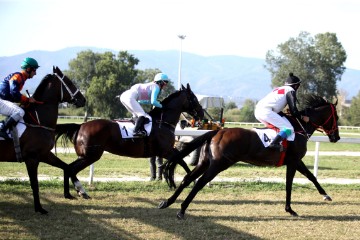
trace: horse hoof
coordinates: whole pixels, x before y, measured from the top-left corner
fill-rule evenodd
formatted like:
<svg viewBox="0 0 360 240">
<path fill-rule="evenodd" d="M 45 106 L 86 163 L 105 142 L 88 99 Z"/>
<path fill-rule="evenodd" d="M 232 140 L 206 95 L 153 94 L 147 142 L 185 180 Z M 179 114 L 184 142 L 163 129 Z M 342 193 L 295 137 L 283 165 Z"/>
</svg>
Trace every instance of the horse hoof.
<svg viewBox="0 0 360 240">
<path fill-rule="evenodd" d="M 168 207 L 167 202 L 168 201 L 163 201 L 159 204 L 158 208 L 160 209 L 164 209 Z"/>
<path fill-rule="evenodd" d="M 68 199 L 72 200 L 77 199 L 75 197 L 70 194 L 64 194 L 65 199 Z"/>
<path fill-rule="evenodd" d="M 177 219 L 181 220 L 185 220 L 184 214 L 180 212 L 178 212 L 177 215 Z"/>
<path fill-rule="evenodd" d="M 324 201 L 332 201 L 332 198 L 330 196 L 326 195 L 324 195 L 323 198 Z"/>
<path fill-rule="evenodd" d="M 37 212 L 41 212 L 39 213 L 43 215 L 48 214 L 48 211 L 44 210 L 46 209 L 41 208 L 34 211 Z"/>
</svg>

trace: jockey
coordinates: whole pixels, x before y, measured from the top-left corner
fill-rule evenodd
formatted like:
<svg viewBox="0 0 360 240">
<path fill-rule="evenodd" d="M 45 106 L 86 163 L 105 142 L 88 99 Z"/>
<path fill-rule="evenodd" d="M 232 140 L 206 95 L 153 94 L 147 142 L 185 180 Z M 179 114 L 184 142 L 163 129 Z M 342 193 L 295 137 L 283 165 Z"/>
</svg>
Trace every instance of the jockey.
<svg viewBox="0 0 360 240">
<path fill-rule="evenodd" d="M 301 115 L 296 106 L 297 99 L 296 96 L 296 92 L 300 85 L 301 80 L 291 72 L 286 80 L 284 86 L 275 89 L 258 102 L 255 108 L 255 115 L 256 119 L 266 125 L 270 124 L 281 130 L 269 146 L 271 148 L 280 149 L 280 142 L 290 136 L 294 133 L 294 128 L 287 119 L 281 117 L 278 113 L 284 109 L 288 104 L 290 112 L 294 117 L 299 118 L 307 122 L 309 121 L 309 117 Z"/>
<path fill-rule="evenodd" d="M 151 104 L 158 108 L 162 108 L 161 103 L 157 99 L 162 90 L 167 84 L 170 80 L 166 74 L 162 73 L 158 73 L 154 78 L 153 82 L 146 83 L 140 84 L 136 84 L 126 91 L 121 94 L 120 99 L 123 105 L 132 113 L 133 117 L 137 119 L 135 126 L 133 135 L 140 137 L 146 136 L 146 132 L 143 128 L 144 124 L 148 122 L 150 117 L 143 109 L 140 104 Z"/>
<path fill-rule="evenodd" d="M 3 120 L 3 124 L 0 128 L 0 137 L 7 139 L 9 138 L 5 131 L 13 126 L 16 126 L 17 122 L 23 117 L 25 113 L 23 109 L 14 103 L 19 103 L 24 104 L 31 103 L 35 102 L 35 99 L 31 97 L 29 98 L 24 95 L 20 93 L 24 85 L 26 80 L 31 78 L 36 75 L 36 71 L 39 66 L 36 60 L 28 57 L 23 60 L 21 67 L 22 71 L 9 74 L 7 77 L 0 82 L 0 114 L 7 116 L 7 119 Z"/>
</svg>

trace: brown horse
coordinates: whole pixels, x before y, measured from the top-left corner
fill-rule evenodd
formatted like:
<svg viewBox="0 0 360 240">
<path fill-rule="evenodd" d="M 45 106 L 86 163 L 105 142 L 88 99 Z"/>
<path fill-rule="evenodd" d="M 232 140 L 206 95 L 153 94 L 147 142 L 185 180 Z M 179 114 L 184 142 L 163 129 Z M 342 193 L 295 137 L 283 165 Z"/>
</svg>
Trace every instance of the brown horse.
<svg viewBox="0 0 360 240">
<path fill-rule="evenodd" d="M 175 128 L 182 112 L 186 112 L 196 118 L 202 119 L 204 115 L 203 110 L 196 97 L 188 84 L 186 89 L 183 85 L 182 89 L 170 95 L 162 101 L 163 108 L 155 108 L 149 113 L 152 118 L 152 130 L 149 136 L 144 138 L 123 138 L 119 130 L 119 126 L 117 122 L 109 120 L 101 119 L 91 121 L 81 124 L 58 124 L 56 128 L 56 142 L 62 135 L 65 140 L 69 139 L 74 145 L 75 150 L 78 157 L 76 161 L 72 162 L 69 166 L 71 173 L 71 179 L 77 191 L 85 198 L 89 197 L 76 176 L 76 174 L 88 166 L 100 159 L 104 151 L 118 155 L 136 158 L 145 158 L 155 156 L 162 157 L 168 159 L 177 151 L 174 147 L 175 137 Z M 186 164 L 182 161 L 183 167 L 190 171 Z M 63 192 L 69 192 L 66 188 Z"/>
<path fill-rule="evenodd" d="M 67 165 L 55 156 L 51 151 L 54 145 L 55 130 L 58 114 L 58 107 L 59 103 L 66 102 L 71 103 L 78 107 L 85 106 L 85 98 L 72 82 L 71 80 L 64 75 L 58 67 L 53 67 L 53 74 L 49 74 L 44 77 L 32 96 L 38 101 L 44 103 L 40 104 L 30 104 L 25 110 L 24 122 L 21 121 L 17 124 L 22 124 L 26 125 L 26 129 L 20 139 L 20 145 L 22 158 L 26 165 L 33 193 L 35 211 L 45 215 L 47 212 L 42 206 L 40 202 L 38 180 L 37 175 L 39 162 L 43 162 L 64 169 L 64 177 L 68 177 L 66 169 Z M 14 148 L 13 140 L 0 140 L 1 162 L 18 162 Z"/>
<path fill-rule="evenodd" d="M 200 190 L 218 174 L 237 162 L 241 161 L 260 166 L 279 166 L 280 152 L 275 150 L 265 148 L 255 131 L 250 129 L 234 128 L 229 128 L 221 130 L 209 132 L 195 139 L 191 142 L 181 151 L 171 159 L 165 169 L 172 180 L 170 183 L 174 184 L 173 179 L 176 162 L 181 160 L 192 151 L 202 146 L 199 162 L 195 168 L 185 176 L 179 187 L 169 199 L 160 203 L 159 208 L 163 209 L 173 204 L 184 188 L 188 186 L 191 182 L 199 178 L 192 190 L 181 205 L 181 209 L 176 216 L 180 219 L 183 219 L 187 208 L 192 200 Z M 308 169 L 301 159 L 306 155 L 308 138 L 312 135 L 315 130 L 322 130 L 328 135 L 330 142 L 336 142 L 340 139 L 337 122 L 338 118 L 335 106 L 336 105 L 328 102 L 322 98 L 314 95 L 310 95 L 305 98 L 306 106 L 306 115 L 310 117 L 310 121 L 307 123 L 301 121 L 301 126 L 298 121 L 292 117 L 288 117 L 295 129 L 296 135 L 294 142 L 289 140 L 283 164 L 287 166 L 286 177 L 286 202 L 285 211 L 296 217 L 297 213 L 291 209 L 291 194 L 293 179 L 296 171 L 298 171 L 309 179 L 316 187 L 320 194 L 324 195 L 324 200 L 331 200 L 319 183 L 316 178 Z"/>
</svg>

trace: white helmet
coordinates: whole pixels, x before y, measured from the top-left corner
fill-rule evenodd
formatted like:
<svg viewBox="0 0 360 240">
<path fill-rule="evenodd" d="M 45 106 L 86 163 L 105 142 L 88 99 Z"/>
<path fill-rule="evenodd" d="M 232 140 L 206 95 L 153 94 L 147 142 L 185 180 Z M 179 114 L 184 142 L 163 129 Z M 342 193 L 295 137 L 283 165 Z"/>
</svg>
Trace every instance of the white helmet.
<svg viewBox="0 0 360 240">
<path fill-rule="evenodd" d="M 154 78 L 154 82 L 164 82 L 168 83 L 170 79 L 169 79 L 167 75 L 163 73 L 160 73 L 156 74 Z"/>
</svg>

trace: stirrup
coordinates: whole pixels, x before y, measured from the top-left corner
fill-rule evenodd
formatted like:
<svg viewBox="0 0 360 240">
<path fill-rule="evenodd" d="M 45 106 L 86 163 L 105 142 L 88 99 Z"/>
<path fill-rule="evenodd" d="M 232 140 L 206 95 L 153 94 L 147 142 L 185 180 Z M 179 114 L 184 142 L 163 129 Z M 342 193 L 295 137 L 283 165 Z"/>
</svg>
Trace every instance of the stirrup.
<svg viewBox="0 0 360 240">
<path fill-rule="evenodd" d="M 283 152 L 285 149 L 283 145 L 279 144 L 271 144 L 267 147 L 270 149 L 277 150 L 281 152 Z"/>
<path fill-rule="evenodd" d="M 144 131 L 141 130 L 136 132 L 132 135 L 135 137 L 146 137 L 147 135 L 145 131 Z"/>
<path fill-rule="evenodd" d="M 7 133 L 2 131 L 0 131 L 0 137 L 6 139 L 4 140 L 11 139 Z"/>
</svg>

